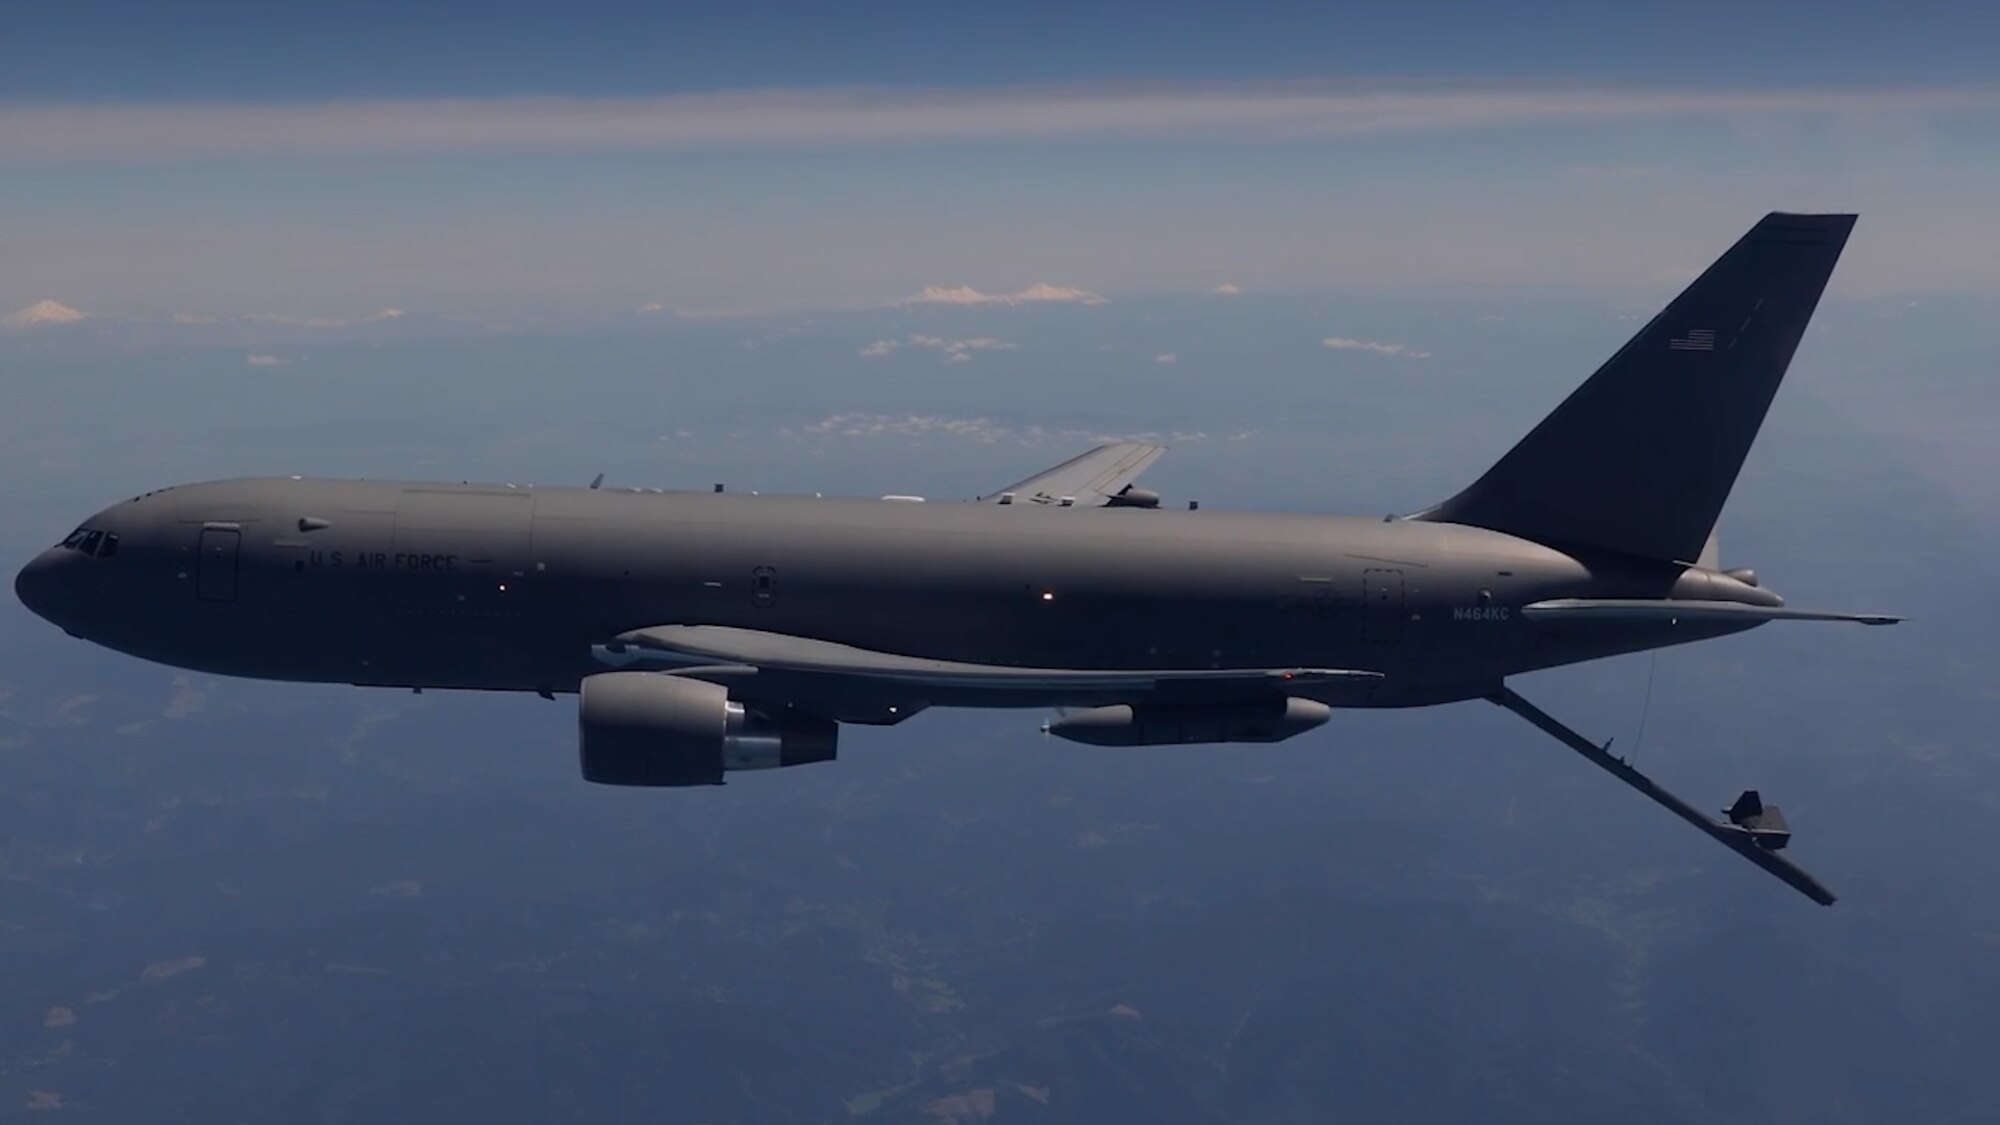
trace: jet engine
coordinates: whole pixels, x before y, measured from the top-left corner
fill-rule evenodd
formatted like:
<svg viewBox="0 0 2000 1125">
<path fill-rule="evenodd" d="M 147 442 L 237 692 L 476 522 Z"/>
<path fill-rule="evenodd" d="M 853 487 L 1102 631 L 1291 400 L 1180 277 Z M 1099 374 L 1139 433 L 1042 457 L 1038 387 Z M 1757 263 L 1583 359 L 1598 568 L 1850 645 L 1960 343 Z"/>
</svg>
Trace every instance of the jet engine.
<svg viewBox="0 0 2000 1125">
<path fill-rule="evenodd" d="M 583 778 L 601 784 L 633 786 L 683 786 L 721 784 L 727 771 L 784 767 L 832 760 L 836 757 L 837 723 L 789 710 L 773 715 L 749 708 L 729 698 L 726 687 L 660 673 L 619 671 L 591 675 L 582 680 L 579 713 L 580 757 Z"/>
<path fill-rule="evenodd" d="M 1071 712 L 1047 725 L 1047 733 L 1073 741 L 1102 746 L 1136 746 L 1234 742 L 1277 742 L 1326 724 L 1332 711 L 1326 704 L 1304 698 L 1290 697 L 1280 700 L 1246 704 L 1195 706 L 1142 704 L 1107 706 Z"/>
</svg>

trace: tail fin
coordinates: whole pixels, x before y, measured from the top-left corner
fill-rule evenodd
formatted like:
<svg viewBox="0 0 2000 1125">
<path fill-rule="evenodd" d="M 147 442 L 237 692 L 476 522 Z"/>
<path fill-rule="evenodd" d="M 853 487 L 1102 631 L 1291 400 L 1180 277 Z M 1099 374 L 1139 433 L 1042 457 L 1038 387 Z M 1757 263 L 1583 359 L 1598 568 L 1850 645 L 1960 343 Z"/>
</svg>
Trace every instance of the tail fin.
<svg viewBox="0 0 2000 1125">
<path fill-rule="evenodd" d="M 1473 485 L 1415 518 L 1479 526 L 1554 545 L 1590 548 L 1687 563 L 1700 556 L 1855 221 L 1855 215 L 1806 215 L 1768 214 Z"/>
</svg>

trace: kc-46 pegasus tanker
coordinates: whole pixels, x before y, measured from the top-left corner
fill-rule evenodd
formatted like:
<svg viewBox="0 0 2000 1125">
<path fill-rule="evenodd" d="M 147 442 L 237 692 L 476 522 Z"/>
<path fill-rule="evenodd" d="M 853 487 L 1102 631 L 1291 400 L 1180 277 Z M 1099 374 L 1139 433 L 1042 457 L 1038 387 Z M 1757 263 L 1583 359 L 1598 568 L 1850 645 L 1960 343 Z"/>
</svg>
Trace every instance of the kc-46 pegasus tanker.
<svg viewBox="0 0 2000 1125">
<path fill-rule="evenodd" d="M 71 634 L 141 658 L 215 674 L 388 687 L 578 693 L 582 775 L 612 785 L 683 786 L 721 783 L 730 771 L 832 761 L 841 725 L 895 725 L 931 707 L 1059 708 L 1048 734 L 1115 747 L 1283 740 L 1325 724 L 1333 707 L 1412 707 L 1483 698 L 1513 713 L 1820 903 L 1834 896 L 1781 853 L 1791 834 L 1779 810 L 1749 790 L 1713 819 L 1515 693 L 1506 680 L 1518 673 L 1737 633 L 1774 621 L 1894 622 L 1895 617 L 1791 609 L 1750 570 L 1722 568 L 1713 537 L 1718 517 L 1850 232 L 1854 215 L 1769 214 L 1471 486 L 1427 510 L 1392 519 L 1170 509 L 1133 481 L 1163 450 L 1147 443 L 1111 443 L 973 502 L 286 478 L 229 480 L 152 490 L 99 512 L 19 573 L 20 600 Z"/>
</svg>

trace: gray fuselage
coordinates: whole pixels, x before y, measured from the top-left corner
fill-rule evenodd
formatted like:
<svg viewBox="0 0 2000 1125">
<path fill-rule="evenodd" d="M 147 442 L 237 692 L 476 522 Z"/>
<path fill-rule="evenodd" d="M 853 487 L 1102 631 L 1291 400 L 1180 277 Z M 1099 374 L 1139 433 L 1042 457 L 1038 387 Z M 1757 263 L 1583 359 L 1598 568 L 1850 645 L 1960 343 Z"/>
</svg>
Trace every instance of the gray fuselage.
<svg viewBox="0 0 2000 1125">
<path fill-rule="evenodd" d="M 916 656 L 1000 665 L 1084 668 L 1334 667 L 1382 672 L 1376 684 L 1324 697 L 1339 706 L 1410 706 L 1479 696 L 1511 673 L 1741 631 L 1747 624 L 1630 624 L 1559 628 L 1525 619 L 1520 606 L 1551 598 L 1729 597 L 1735 580 L 1699 568 L 1564 551 L 1492 531 L 1438 522 L 1201 511 L 1089 509 L 786 496 L 273 478 L 224 481 L 167 488 L 108 508 L 85 526 L 119 538 L 111 558 L 54 550 L 31 564 L 18 585 L 24 601 L 74 634 L 153 661 L 231 676 L 392 686 L 568 692 L 606 664 L 593 650 L 626 631 L 664 624 L 737 626 Z M 1009 699 L 1010 705 L 1065 703 L 1065 699 Z"/>
</svg>

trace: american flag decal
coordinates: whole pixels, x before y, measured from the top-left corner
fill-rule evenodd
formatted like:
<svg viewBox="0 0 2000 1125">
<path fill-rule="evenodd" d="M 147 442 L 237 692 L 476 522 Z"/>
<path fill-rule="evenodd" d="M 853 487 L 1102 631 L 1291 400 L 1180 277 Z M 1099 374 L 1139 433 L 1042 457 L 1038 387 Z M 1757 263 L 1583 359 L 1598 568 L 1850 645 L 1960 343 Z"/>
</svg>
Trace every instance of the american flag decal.
<svg viewBox="0 0 2000 1125">
<path fill-rule="evenodd" d="M 1695 328 L 1686 330 L 1685 335 L 1669 337 L 1668 346 L 1670 350 L 1693 351 L 1714 351 L 1716 341 L 1716 332 L 1712 329 Z"/>
</svg>

